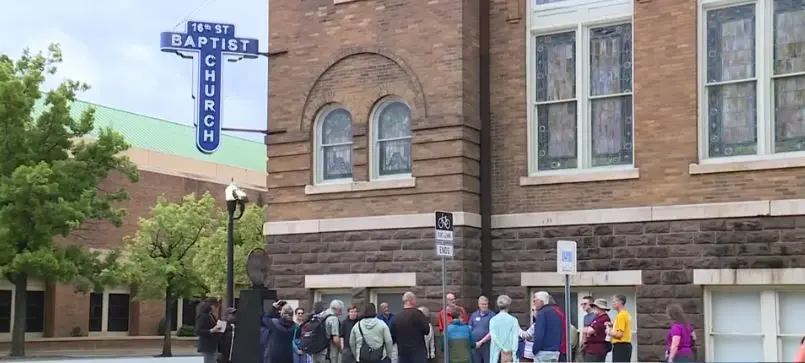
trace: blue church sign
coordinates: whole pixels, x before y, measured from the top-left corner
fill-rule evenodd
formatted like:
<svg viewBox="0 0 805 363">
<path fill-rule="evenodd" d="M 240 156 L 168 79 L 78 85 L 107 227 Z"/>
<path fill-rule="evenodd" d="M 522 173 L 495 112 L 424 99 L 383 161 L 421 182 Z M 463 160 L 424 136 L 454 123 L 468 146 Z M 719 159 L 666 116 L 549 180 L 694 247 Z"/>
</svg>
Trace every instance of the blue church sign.
<svg viewBox="0 0 805 363">
<path fill-rule="evenodd" d="M 195 59 L 198 63 L 198 84 L 196 116 L 196 145 L 199 151 L 206 154 L 214 153 L 220 147 L 222 126 L 221 121 L 221 98 L 222 64 L 225 56 L 236 56 L 246 58 L 257 58 L 259 50 L 257 39 L 236 37 L 234 24 L 226 24 L 192 21 L 188 21 L 186 25 L 186 32 L 161 32 L 161 51 L 172 52 L 193 52 L 197 54 Z"/>
</svg>

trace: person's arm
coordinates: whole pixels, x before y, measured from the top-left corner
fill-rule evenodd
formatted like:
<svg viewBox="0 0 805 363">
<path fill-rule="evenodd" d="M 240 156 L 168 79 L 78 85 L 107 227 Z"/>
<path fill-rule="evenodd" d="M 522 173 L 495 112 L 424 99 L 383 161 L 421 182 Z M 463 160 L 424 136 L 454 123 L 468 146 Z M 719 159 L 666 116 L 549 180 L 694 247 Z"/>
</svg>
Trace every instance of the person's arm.
<svg viewBox="0 0 805 363">
<path fill-rule="evenodd" d="M 396 344 L 398 339 L 397 334 L 396 324 L 394 320 L 392 320 L 389 324 L 389 326 L 388 326 L 392 339 L 393 344 Z"/>
<path fill-rule="evenodd" d="M 426 338 L 427 339 L 427 343 L 428 353 L 429 353 L 428 358 L 431 359 L 435 358 L 435 335 L 431 325 L 430 327 L 429 325 L 429 332 Z"/>
<path fill-rule="evenodd" d="M 428 317 L 421 313 L 421 317 L 419 320 L 419 330 L 423 336 L 427 335 L 429 333 L 431 325 Z M 393 324 L 393 319 L 392 322 Z"/>
<path fill-rule="evenodd" d="M 478 346 L 485 344 L 491 340 L 491 332 L 489 333 L 487 333 L 481 340 L 477 342 Z"/>
<path fill-rule="evenodd" d="M 359 326 L 360 322 L 359 320 L 353 327 L 352 330 L 349 335 L 349 340 L 350 346 L 353 352 L 355 352 L 356 351 L 358 335 L 360 334 L 360 330 Z"/>
<path fill-rule="evenodd" d="M 386 326 L 383 330 L 384 347 L 386 352 L 386 356 L 388 357 L 392 357 L 394 346 L 393 348 L 394 343 L 391 336 L 390 329 Z"/>
<path fill-rule="evenodd" d="M 800 346 L 795 356 L 793 361 L 796 363 L 805 363 L 805 338 Z"/>
<path fill-rule="evenodd" d="M 532 353 L 536 356 L 542 346 L 543 340 L 545 335 L 545 331 L 546 327 L 544 314 L 541 310 L 537 316 L 536 321 L 534 325 L 533 338 L 532 337 L 533 344 L 532 349 Z"/>
<path fill-rule="evenodd" d="M 209 321 L 210 319 L 208 315 L 203 314 L 199 314 L 196 319 L 196 336 L 203 335 L 208 335 L 213 334 L 210 332 Z"/>
<path fill-rule="evenodd" d="M 616 317 L 616 319 L 611 330 L 611 337 L 618 339 L 622 338 L 624 333 L 627 328 L 627 322 L 626 315 L 619 313 Z"/>
<path fill-rule="evenodd" d="M 679 335 L 673 335 L 672 338 L 667 360 L 668 363 L 672 363 L 678 350 L 679 344 L 680 344 L 681 336 Z"/>
<path fill-rule="evenodd" d="M 440 332 L 444 332 L 444 323 L 445 325 L 444 318 L 444 309 L 443 309 L 439 312 L 438 321 L 438 327 Z"/>
<path fill-rule="evenodd" d="M 467 313 L 465 308 L 461 306 L 459 306 L 461 313 L 461 318 L 465 324 L 469 323 L 469 317 Z"/>
<path fill-rule="evenodd" d="M 332 315 L 328 317 L 327 316 L 325 324 L 328 329 L 328 332 L 331 337 L 332 343 L 337 346 L 341 346 L 341 340 L 339 334 L 340 322 L 336 316 Z"/>
<path fill-rule="evenodd" d="M 346 324 L 340 323 L 339 326 L 339 334 L 340 346 L 341 350 L 344 350 L 345 343 L 345 339 L 343 339 L 347 336 L 345 333 L 346 328 Z"/>
</svg>

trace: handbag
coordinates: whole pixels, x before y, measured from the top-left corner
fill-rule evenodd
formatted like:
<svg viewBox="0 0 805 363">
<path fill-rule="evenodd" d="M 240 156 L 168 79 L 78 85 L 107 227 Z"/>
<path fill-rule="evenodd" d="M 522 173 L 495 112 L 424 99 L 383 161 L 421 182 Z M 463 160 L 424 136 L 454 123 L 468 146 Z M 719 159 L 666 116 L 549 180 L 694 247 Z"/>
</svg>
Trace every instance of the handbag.
<svg viewBox="0 0 805 363">
<path fill-rule="evenodd" d="M 358 361 L 362 363 L 378 363 L 382 361 L 383 357 L 383 349 L 385 346 L 385 340 L 382 346 L 378 349 L 374 349 L 369 346 L 365 338 L 360 322 L 357 323 L 361 335 L 362 343 L 361 347 L 359 352 Z"/>
</svg>

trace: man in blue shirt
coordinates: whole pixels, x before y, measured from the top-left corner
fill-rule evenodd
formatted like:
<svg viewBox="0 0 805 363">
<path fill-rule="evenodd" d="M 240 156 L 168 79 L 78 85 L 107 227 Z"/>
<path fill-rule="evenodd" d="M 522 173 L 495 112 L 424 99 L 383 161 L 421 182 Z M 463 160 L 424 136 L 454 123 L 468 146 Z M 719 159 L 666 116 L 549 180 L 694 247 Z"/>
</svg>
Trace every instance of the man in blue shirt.
<svg viewBox="0 0 805 363">
<path fill-rule="evenodd" d="M 491 338 L 489 335 L 489 326 L 491 318 L 496 314 L 489 309 L 489 303 L 488 298 L 484 296 L 480 296 L 478 300 L 478 310 L 473 313 L 470 318 L 469 325 L 475 345 L 472 356 L 473 363 L 489 363 L 490 351 L 490 346 L 489 342 Z"/>
<path fill-rule="evenodd" d="M 534 357 L 534 362 L 558 362 L 560 353 L 563 336 L 563 319 L 551 303 L 551 297 L 546 291 L 538 291 L 534 297 L 534 306 L 537 311 L 536 321 L 534 325 L 533 340 L 533 346 L 532 350 Z"/>
<path fill-rule="evenodd" d="M 389 307 L 387 302 L 381 302 L 380 306 L 380 313 L 378 313 L 377 318 L 384 322 L 387 326 L 391 327 L 391 322 L 394 316 L 394 314 L 390 312 Z"/>
</svg>

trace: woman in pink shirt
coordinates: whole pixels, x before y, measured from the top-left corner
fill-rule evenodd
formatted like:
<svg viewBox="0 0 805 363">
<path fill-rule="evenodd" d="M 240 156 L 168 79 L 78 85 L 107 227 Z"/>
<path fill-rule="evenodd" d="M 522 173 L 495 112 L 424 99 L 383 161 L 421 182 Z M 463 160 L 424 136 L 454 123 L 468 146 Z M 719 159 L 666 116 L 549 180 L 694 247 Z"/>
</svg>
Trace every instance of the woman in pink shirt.
<svg viewBox="0 0 805 363">
<path fill-rule="evenodd" d="M 694 350 L 695 344 L 695 333 L 693 327 L 689 322 L 682 308 L 679 304 L 669 304 L 666 309 L 666 313 L 672 321 L 667 337 L 666 352 L 666 361 L 670 363 L 677 362 L 695 362 L 695 354 Z"/>
</svg>

